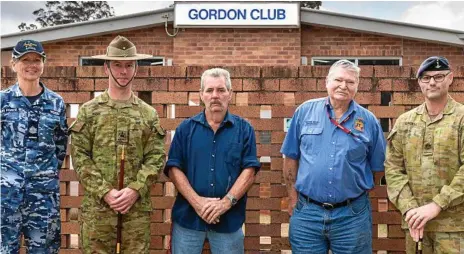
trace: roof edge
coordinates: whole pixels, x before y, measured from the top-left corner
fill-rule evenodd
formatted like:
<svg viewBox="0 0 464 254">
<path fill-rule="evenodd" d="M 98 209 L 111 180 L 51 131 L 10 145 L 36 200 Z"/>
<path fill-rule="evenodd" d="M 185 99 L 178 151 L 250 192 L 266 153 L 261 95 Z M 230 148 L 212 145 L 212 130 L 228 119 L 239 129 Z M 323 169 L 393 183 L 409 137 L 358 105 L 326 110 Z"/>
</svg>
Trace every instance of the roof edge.
<svg viewBox="0 0 464 254">
<path fill-rule="evenodd" d="M 352 15 L 336 13 L 327 11 L 314 10 L 306 8 L 302 8 L 301 15 L 301 23 L 311 25 L 328 27 L 332 28 L 349 30 L 358 32 L 397 37 L 413 40 L 431 42 L 455 46 L 464 47 L 464 41 L 461 36 L 464 32 L 456 30 L 438 28 L 400 22 L 383 20 L 379 19 L 363 17 Z"/>
<path fill-rule="evenodd" d="M 348 14 L 329 11 L 323 10 L 316 10 L 304 7 L 300 7 L 302 11 L 318 13 L 326 14 L 336 16 L 352 18 L 370 21 L 375 21 L 384 23 L 388 23 L 397 25 L 413 27 L 431 30 L 441 31 L 459 34 L 464 34 L 464 30 L 459 30 L 442 28 L 438 27 L 421 25 L 413 23 L 410 23 L 390 20 L 373 18 L 371 17 L 352 15 L 354 14 Z"/>
<path fill-rule="evenodd" d="M 175 9 L 172 7 L 171 7 L 150 11 L 141 12 L 129 14 L 102 19 L 92 20 L 80 22 L 66 24 L 37 29 L 38 30 L 33 30 L 21 32 L 17 32 L 3 35 L 1 35 L 1 39 L 13 37 L 20 35 L 28 35 L 37 33 L 44 32 L 52 31 L 70 27 L 86 26 L 84 25 L 103 23 L 108 22 L 112 22 L 124 19 L 128 19 L 134 17 L 139 17 L 173 11 Z"/>
</svg>

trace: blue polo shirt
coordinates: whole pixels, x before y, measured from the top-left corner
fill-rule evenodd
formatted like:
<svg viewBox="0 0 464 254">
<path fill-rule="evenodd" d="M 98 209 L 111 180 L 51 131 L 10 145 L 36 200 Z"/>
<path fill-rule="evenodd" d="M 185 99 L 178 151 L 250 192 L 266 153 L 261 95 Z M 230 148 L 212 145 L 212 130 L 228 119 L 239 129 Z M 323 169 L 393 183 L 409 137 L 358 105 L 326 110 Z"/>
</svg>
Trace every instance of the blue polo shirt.
<svg viewBox="0 0 464 254">
<path fill-rule="evenodd" d="M 372 171 L 383 171 L 386 145 L 385 140 L 380 124 L 374 115 L 352 100 L 347 111 L 342 117 L 340 123 L 348 117 L 350 118 L 342 125 L 352 131 L 354 135 L 350 135 L 335 126 L 330 120 L 327 111 L 334 118 L 333 109 L 327 97 L 308 101 L 298 107 L 294 115 L 289 129 L 280 152 L 289 158 L 299 161 L 298 173 L 295 187 L 297 191 L 319 202 L 338 203 L 350 198 L 354 198 L 374 187 L 373 175 Z"/>
<path fill-rule="evenodd" d="M 203 197 L 214 197 L 223 198 L 234 184 L 243 169 L 253 167 L 257 172 L 261 166 L 257 158 L 255 135 L 253 127 L 242 118 L 227 112 L 223 121 L 215 134 L 206 120 L 204 112 L 184 121 L 177 127 L 170 149 L 164 172 L 167 176 L 171 167 L 177 167 L 183 171 L 196 193 Z M 223 233 L 228 233 L 237 231 L 245 221 L 246 195 L 239 200 L 236 205 L 221 216 L 219 224 L 207 224 L 202 218 L 198 216 L 194 209 L 179 192 L 172 210 L 172 219 L 181 226 L 189 229 L 202 231 L 211 230 Z"/>
</svg>

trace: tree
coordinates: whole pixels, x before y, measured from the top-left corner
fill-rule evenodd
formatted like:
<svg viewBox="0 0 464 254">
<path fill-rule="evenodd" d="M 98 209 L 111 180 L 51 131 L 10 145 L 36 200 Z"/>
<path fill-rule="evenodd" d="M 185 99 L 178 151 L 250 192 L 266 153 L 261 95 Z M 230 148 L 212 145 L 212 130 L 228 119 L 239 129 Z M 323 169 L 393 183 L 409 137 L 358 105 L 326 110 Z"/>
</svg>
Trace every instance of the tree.
<svg viewBox="0 0 464 254">
<path fill-rule="evenodd" d="M 40 26 L 40 28 L 50 27 L 52 26 L 99 19 L 111 17 L 115 15 L 113 7 L 110 7 L 106 1 L 47 1 L 45 5 L 46 9 L 41 8 L 33 12 L 33 15 L 37 16 L 36 21 Z M 38 26 L 34 24 L 27 24 L 23 22 L 17 27 L 22 31 L 33 30 L 38 28 Z"/>
<path fill-rule="evenodd" d="M 302 7 L 314 9 L 319 9 L 322 4 L 322 1 L 304 1 L 300 2 L 300 7 Z"/>
</svg>

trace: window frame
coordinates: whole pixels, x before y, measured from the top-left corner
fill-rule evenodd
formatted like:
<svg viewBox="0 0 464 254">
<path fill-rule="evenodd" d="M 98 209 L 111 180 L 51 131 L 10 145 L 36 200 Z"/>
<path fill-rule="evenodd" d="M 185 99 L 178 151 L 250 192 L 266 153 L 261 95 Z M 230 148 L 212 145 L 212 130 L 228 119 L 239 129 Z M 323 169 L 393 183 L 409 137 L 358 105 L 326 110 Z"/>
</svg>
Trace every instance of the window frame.
<svg viewBox="0 0 464 254">
<path fill-rule="evenodd" d="M 403 66 L 402 59 L 402 57 L 398 57 L 380 56 L 376 57 L 376 56 L 363 57 L 349 56 L 332 56 L 328 57 L 318 56 L 314 56 L 316 57 L 311 57 L 311 66 L 317 66 L 315 65 L 314 64 L 314 60 L 331 60 L 350 59 L 354 59 L 355 61 L 355 65 L 358 66 L 359 60 L 399 60 L 399 65 L 397 66 Z"/>
<path fill-rule="evenodd" d="M 165 57 L 153 56 L 155 57 L 144 59 L 141 60 L 155 59 L 158 60 L 162 60 L 161 64 L 154 64 L 156 65 L 151 64 L 150 66 L 166 66 L 167 62 Z M 80 56 L 79 59 L 79 66 L 104 66 L 102 65 L 83 65 L 83 60 L 90 59 L 95 59 L 89 56 Z"/>
</svg>

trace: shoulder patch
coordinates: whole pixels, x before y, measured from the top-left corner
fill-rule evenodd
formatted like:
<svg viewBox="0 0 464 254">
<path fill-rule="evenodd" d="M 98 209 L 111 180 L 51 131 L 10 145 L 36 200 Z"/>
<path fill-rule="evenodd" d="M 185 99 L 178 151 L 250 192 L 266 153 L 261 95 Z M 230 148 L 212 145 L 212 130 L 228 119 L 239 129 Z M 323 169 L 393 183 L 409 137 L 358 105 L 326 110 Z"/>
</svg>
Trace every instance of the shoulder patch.
<svg viewBox="0 0 464 254">
<path fill-rule="evenodd" d="M 161 136 L 165 136 L 166 135 L 166 131 L 158 124 L 155 124 L 154 127 L 157 133 L 161 135 Z"/>
<path fill-rule="evenodd" d="M 394 128 L 389 134 L 387 137 L 387 140 L 391 140 L 395 135 L 397 132 L 396 128 L 395 130 Z"/>
<path fill-rule="evenodd" d="M 71 125 L 69 128 L 70 131 L 79 132 L 80 132 L 85 123 L 81 121 L 75 120 Z"/>
</svg>

